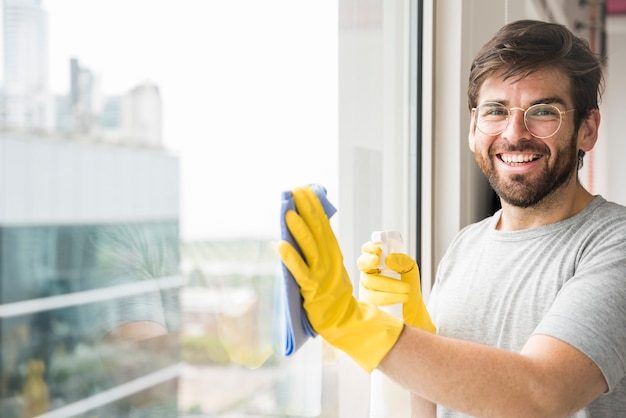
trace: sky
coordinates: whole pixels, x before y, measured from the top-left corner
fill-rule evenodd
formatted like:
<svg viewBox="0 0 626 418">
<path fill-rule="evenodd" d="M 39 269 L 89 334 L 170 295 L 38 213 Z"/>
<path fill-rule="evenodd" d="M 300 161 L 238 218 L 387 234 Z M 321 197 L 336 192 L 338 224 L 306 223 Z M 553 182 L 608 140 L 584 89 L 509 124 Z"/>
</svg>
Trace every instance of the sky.
<svg viewBox="0 0 626 418">
<path fill-rule="evenodd" d="M 41 3 L 48 12 L 50 86 L 54 94 L 66 94 L 69 88 L 69 60 L 73 56 L 100 78 L 104 95 L 122 94 L 147 81 L 156 83 L 160 88 L 163 107 L 163 134 L 166 147 L 181 159 L 181 233 L 186 240 L 257 237 L 270 238 L 278 235 L 281 192 L 303 184 L 316 183 L 325 185 L 333 196 L 337 175 L 337 3 L 315 0 L 46 0 Z"/>
</svg>

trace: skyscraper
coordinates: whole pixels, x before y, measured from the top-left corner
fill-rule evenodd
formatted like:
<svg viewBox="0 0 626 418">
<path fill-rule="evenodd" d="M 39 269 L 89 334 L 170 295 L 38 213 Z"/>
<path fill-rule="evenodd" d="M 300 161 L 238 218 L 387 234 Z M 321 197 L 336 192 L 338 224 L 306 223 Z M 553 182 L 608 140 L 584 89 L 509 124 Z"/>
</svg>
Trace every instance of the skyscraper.
<svg viewBox="0 0 626 418">
<path fill-rule="evenodd" d="M 47 33 L 48 17 L 46 11 L 41 7 L 40 0 L 4 0 L 4 92 L 2 100 L 0 116 L 2 125 L 13 128 L 26 128 L 47 129 L 52 125 L 52 104 L 48 89 L 48 46 Z"/>
</svg>

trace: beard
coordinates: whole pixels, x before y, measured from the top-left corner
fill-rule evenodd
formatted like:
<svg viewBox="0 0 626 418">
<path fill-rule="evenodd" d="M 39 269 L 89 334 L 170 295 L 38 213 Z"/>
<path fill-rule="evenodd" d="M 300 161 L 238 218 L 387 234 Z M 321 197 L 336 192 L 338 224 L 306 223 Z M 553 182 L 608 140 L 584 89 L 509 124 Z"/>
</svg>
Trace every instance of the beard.
<svg viewBox="0 0 626 418">
<path fill-rule="evenodd" d="M 476 160 L 497 195 L 506 203 L 521 208 L 528 208 L 537 204 L 567 183 L 571 178 L 577 174 L 578 166 L 578 151 L 576 147 L 575 134 L 570 139 L 566 148 L 560 149 L 554 166 L 544 165 L 540 173 L 520 174 L 503 177 L 496 171 L 493 161 L 497 158 L 496 154 L 502 152 L 502 148 L 496 152 L 490 148 L 488 159 L 484 159 L 480 153 L 475 154 Z M 505 151 L 534 152 L 530 145 L 525 146 L 507 147 Z M 542 150 L 543 158 L 551 155 Z"/>
</svg>

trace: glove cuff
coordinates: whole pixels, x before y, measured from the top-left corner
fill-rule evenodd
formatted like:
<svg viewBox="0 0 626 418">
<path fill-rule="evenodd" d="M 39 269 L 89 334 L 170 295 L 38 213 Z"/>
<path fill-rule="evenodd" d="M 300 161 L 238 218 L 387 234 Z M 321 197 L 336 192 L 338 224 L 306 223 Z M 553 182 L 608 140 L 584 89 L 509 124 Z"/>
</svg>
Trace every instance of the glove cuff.
<svg viewBox="0 0 626 418">
<path fill-rule="evenodd" d="M 329 343 L 348 354 L 356 363 L 369 373 L 373 371 L 396 343 L 404 326 L 403 320 L 379 309 L 374 305 L 363 302 L 357 302 L 355 307 L 357 312 L 349 324 L 340 325 L 324 331 L 323 336 Z"/>
</svg>

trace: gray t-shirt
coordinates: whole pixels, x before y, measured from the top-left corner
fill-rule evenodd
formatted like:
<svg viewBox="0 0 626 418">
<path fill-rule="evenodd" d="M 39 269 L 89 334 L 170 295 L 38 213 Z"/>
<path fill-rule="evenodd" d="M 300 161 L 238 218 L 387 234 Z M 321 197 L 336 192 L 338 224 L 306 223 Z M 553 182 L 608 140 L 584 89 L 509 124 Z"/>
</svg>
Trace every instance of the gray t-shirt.
<svg viewBox="0 0 626 418">
<path fill-rule="evenodd" d="M 499 231 L 495 229 L 500 213 L 463 229 L 456 237 L 441 261 L 428 307 L 439 334 L 519 352 L 532 334 L 550 335 L 566 342 L 583 352 L 598 365 L 608 384 L 610 390 L 574 417 L 626 417 L 626 340 L 626 208 L 597 196 L 585 209 L 573 217 L 556 223 L 521 231 Z M 438 417 L 458 417 L 465 416 L 438 406 Z"/>
</svg>

